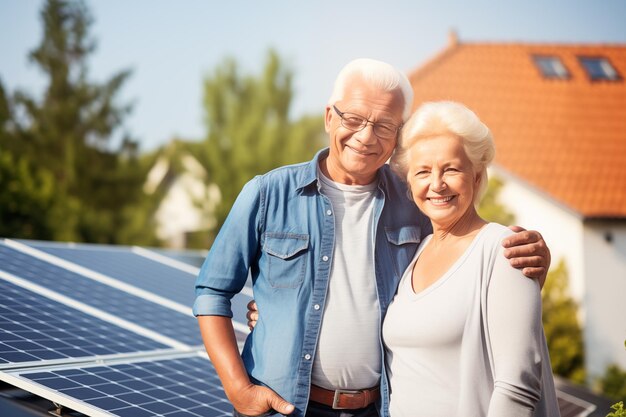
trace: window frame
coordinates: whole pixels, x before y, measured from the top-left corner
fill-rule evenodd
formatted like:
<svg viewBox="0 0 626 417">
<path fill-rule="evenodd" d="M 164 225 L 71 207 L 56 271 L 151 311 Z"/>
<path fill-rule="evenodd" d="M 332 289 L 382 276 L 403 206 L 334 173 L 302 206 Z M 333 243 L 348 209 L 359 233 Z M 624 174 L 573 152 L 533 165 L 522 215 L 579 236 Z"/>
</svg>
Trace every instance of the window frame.
<svg viewBox="0 0 626 417">
<path fill-rule="evenodd" d="M 592 55 L 578 55 L 577 58 L 582 68 L 585 72 L 589 80 L 594 82 L 603 81 L 615 82 L 622 80 L 622 76 L 611 62 L 606 56 Z M 603 74 L 598 74 L 592 73 L 593 69 L 586 65 L 586 63 L 593 64 L 597 64 L 602 73 Z M 609 70 L 613 72 L 612 77 L 607 71 L 607 65 Z"/>
<path fill-rule="evenodd" d="M 545 54 L 533 54 L 532 57 L 533 62 L 543 78 L 553 80 L 568 80 L 572 78 L 571 73 L 559 55 Z M 554 65 L 559 64 L 560 68 Z"/>
</svg>

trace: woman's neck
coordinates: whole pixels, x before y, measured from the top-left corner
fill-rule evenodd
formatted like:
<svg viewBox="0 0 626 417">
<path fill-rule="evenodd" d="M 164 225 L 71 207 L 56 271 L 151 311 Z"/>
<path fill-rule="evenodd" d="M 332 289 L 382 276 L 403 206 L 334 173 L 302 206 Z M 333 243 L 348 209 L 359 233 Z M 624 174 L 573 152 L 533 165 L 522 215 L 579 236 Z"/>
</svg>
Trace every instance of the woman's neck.
<svg viewBox="0 0 626 417">
<path fill-rule="evenodd" d="M 474 236 L 487 222 L 480 217 L 473 206 L 470 206 L 464 215 L 451 224 L 439 224 L 432 221 L 433 231 L 432 243 L 436 245 L 459 240 L 467 237 Z"/>
</svg>

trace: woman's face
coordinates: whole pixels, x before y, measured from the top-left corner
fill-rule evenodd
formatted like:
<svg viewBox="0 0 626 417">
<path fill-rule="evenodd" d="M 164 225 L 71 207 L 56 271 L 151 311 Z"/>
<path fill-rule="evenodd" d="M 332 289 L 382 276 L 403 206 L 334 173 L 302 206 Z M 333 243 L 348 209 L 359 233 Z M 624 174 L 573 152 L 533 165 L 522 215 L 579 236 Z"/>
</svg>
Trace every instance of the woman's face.
<svg viewBox="0 0 626 417">
<path fill-rule="evenodd" d="M 452 226 L 467 213 L 474 210 L 473 200 L 478 188 L 478 180 L 472 164 L 467 156 L 461 139 L 451 134 L 444 134 L 417 141 L 408 152 L 409 164 L 407 178 L 414 201 L 423 213 L 429 217 L 433 224 L 443 228 Z"/>
</svg>

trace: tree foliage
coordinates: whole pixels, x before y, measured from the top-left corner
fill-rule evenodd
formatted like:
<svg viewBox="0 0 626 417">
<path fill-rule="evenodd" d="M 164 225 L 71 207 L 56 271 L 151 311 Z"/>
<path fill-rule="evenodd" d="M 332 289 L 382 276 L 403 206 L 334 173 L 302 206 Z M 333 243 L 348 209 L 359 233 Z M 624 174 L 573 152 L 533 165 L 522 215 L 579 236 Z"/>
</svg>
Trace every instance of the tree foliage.
<svg viewBox="0 0 626 417">
<path fill-rule="evenodd" d="M 324 137 L 323 120 L 320 116 L 302 118 L 296 121 L 289 120 L 289 111 L 293 95 L 292 72 L 286 68 L 277 54 L 270 50 L 261 76 L 242 75 L 235 60 L 228 59 L 214 70 L 204 81 L 204 110 L 207 135 L 203 145 L 201 159 L 210 175 L 210 180 L 219 187 L 222 199 L 215 213 L 218 227 L 222 224 L 242 186 L 255 175 L 264 173 L 279 166 L 307 160 L 322 146 Z"/>
<path fill-rule="evenodd" d="M 608 366 L 605 373 L 599 381 L 599 389 L 603 395 L 617 401 L 622 400 L 626 400 L 626 371 L 622 370 L 617 364 L 613 364 Z M 626 410 L 624 410 L 624 415 L 626 416 Z"/>
<path fill-rule="evenodd" d="M 515 216 L 507 210 L 505 206 L 500 203 L 498 199 L 501 190 L 504 184 L 498 177 L 493 176 L 489 178 L 487 191 L 481 200 L 478 209 L 479 215 L 485 220 L 505 225 L 511 225 L 515 223 Z"/>
<path fill-rule="evenodd" d="M 549 272 L 546 282 L 542 291 L 543 315 L 543 323 L 550 355 L 553 372 L 581 384 L 585 383 L 584 354 L 582 330 L 578 320 L 577 311 L 577 305 L 570 295 L 568 287 L 568 273 L 565 263 L 562 259 L 557 266 Z"/>
<path fill-rule="evenodd" d="M 47 208 L 40 211 L 21 209 L 14 212 L 3 212 L 3 221 L 22 222 L 23 226 L 0 230 L 6 236 L 43 238 L 108 243 L 155 243 L 148 226 L 149 216 L 129 215 L 133 207 L 139 210 L 142 205 L 141 187 L 145 176 L 137 160 L 138 144 L 121 130 L 124 117 L 130 112 L 130 106 L 117 104 L 117 96 L 131 72 L 122 71 L 103 83 L 89 82 L 87 60 L 95 48 L 95 42 L 88 34 L 92 20 L 82 1 L 64 0 L 47 0 L 41 13 L 44 28 L 42 41 L 29 55 L 30 60 L 42 71 L 48 81 L 42 99 L 37 99 L 22 91 L 17 91 L 10 97 L 0 89 L 0 123 L 5 117 L 0 138 L 0 151 L 13 155 L 12 159 L 4 158 L 3 182 L 32 184 L 20 191 L 24 204 L 29 201 L 46 201 Z M 123 135 L 119 145 L 111 143 L 116 135 Z M 8 189 L 3 188 L 0 193 L 9 193 Z M 5 164 L 16 164 L 12 169 Z"/>
</svg>

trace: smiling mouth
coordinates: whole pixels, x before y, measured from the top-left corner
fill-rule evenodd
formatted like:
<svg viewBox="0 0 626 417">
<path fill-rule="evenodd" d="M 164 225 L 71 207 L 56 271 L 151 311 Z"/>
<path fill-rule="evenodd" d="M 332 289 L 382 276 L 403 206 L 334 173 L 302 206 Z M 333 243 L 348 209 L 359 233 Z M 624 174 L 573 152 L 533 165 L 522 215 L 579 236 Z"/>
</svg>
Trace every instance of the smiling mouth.
<svg viewBox="0 0 626 417">
<path fill-rule="evenodd" d="M 443 197 L 433 197 L 427 198 L 431 203 L 436 204 L 444 204 L 452 200 L 455 196 L 447 196 Z"/>
<path fill-rule="evenodd" d="M 348 148 L 355 153 L 359 155 L 366 156 L 372 155 L 374 153 L 366 150 L 364 150 L 360 151 L 348 145 L 346 145 L 346 148 Z"/>
</svg>

